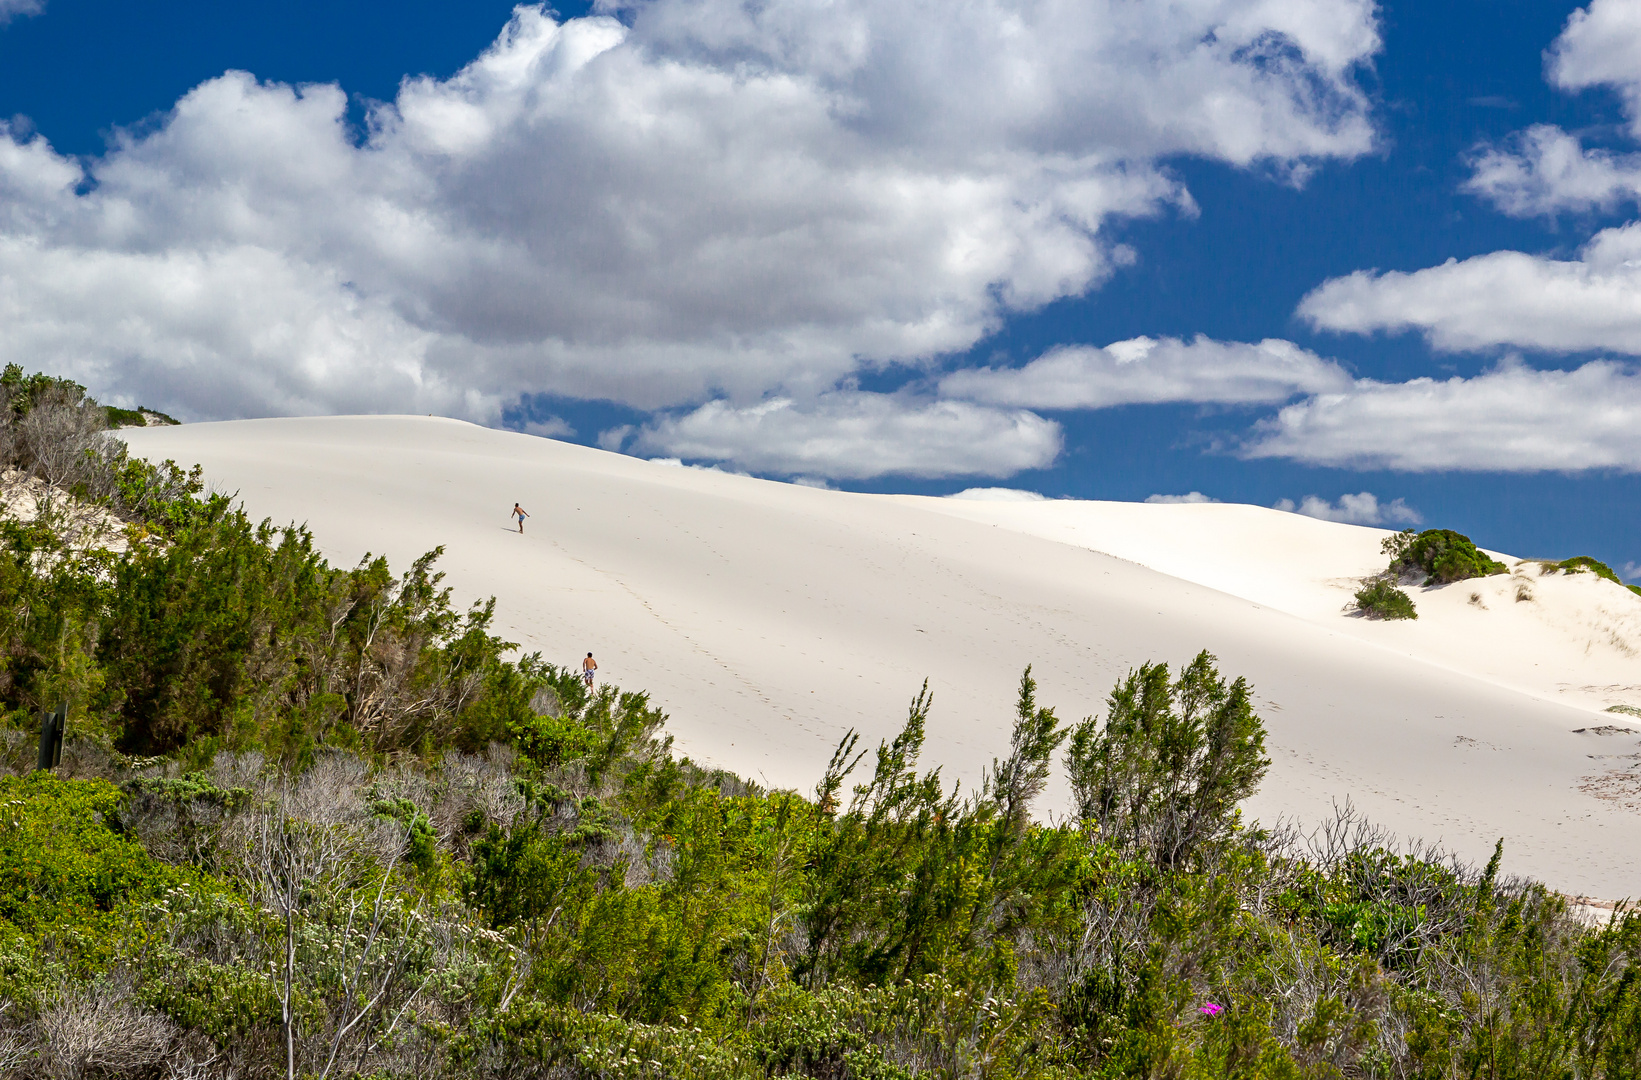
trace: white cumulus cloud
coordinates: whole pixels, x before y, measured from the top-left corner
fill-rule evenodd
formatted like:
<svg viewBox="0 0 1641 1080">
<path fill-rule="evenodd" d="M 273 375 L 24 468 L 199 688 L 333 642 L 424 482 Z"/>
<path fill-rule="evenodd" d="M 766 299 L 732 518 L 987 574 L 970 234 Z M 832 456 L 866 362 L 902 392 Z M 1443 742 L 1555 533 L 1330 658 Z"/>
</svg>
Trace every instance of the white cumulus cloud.
<svg viewBox="0 0 1641 1080">
<path fill-rule="evenodd" d="M 1349 387 L 1352 378 L 1338 365 L 1286 341 L 1270 339 L 1256 343 L 1222 342 L 1199 336 L 1193 340 L 1140 337 L 1099 348 L 1079 346 L 1057 348 L 1017 369 L 978 368 L 957 371 L 941 380 L 940 389 L 945 396 L 992 403 L 1051 409 L 1101 408 L 1128 404 L 1178 402 L 1249 404 L 1283 402 L 1299 394 L 1313 394 Z"/>
<path fill-rule="evenodd" d="M 44 8 L 44 0 L 0 0 L 0 28 L 16 17 L 39 14 Z"/>
<path fill-rule="evenodd" d="M 1355 494 L 1342 494 L 1335 504 L 1314 495 L 1307 496 L 1296 505 L 1292 499 L 1281 499 L 1274 505 L 1275 509 L 1329 521 L 1371 526 L 1392 525 L 1414 525 L 1422 522 L 1422 517 L 1399 498 L 1383 505 L 1371 491 Z"/>
<path fill-rule="evenodd" d="M 1143 501 L 1148 504 L 1167 505 L 1190 505 L 1219 503 L 1221 500 L 1207 496 L 1200 492 L 1194 490 L 1184 495 L 1152 494 Z"/>
<path fill-rule="evenodd" d="M 1486 146 L 1472 160 L 1473 174 L 1466 189 L 1488 199 L 1507 214 L 1523 217 L 1611 208 L 1641 197 L 1641 155 L 1586 148 L 1576 137 L 1553 125 L 1535 125 L 1499 146 Z M 1623 101 L 1631 136 L 1641 139 L 1641 4 L 1634 0 L 1595 0 L 1587 7 L 1574 12 L 1547 53 L 1546 76 L 1552 85 L 1570 93 L 1601 86 L 1613 90 Z"/>
<path fill-rule="evenodd" d="M 1594 0 L 1589 6 L 1575 11 L 1547 53 L 1547 74 L 1550 82 L 1561 89 L 1573 91 L 1600 86 L 1610 87 L 1621 95 L 1630 116 L 1633 134 L 1641 138 L 1641 58 L 1641 4 L 1633 0 Z"/>
<path fill-rule="evenodd" d="M 1551 125 L 1533 125 L 1503 146 L 1487 147 L 1472 160 L 1472 175 L 1465 183 L 1465 189 L 1487 199 L 1505 213 L 1517 217 L 1552 216 L 1558 213 L 1613 209 L 1620 204 L 1641 198 L 1641 154 L 1616 154 L 1609 151 L 1585 148 L 1578 139 Z"/>
<path fill-rule="evenodd" d="M 573 438 L 576 434 L 575 428 L 562 418 L 555 416 L 551 416 L 543 420 L 532 420 L 524 423 L 522 429 L 526 433 L 542 437 L 556 439 L 564 439 Z"/>
<path fill-rule="evenodd" d="M 1504 250 L 1408 273 L 1361 271 L 1325 282 L 1302 300 L 1297 313 L 1316 328 L 1356 333 L 1419 330 L 1440 350 L 1468 350 L 1501 345 L 1565 352 L 1599 349 L 1641 355 L 1641 222 L 1601 231 L 1571 261 Z"/>
<path fill-rule="evenodd" d="M 1423 472 L 1449 470 L 1520 472 L 1612 469 L 1641 472 L 1641 372 L 1612 361 L 1594 361 L 1572 370 L 1537 370 L 1513 363 L 1473 378 L 1419 379 L 1397 384 L 1362 379 L 1348 392 L 1323 395 L 1285 407 L 1274 417 L 1257 425 L 1243 456 L 1255 458 L 1287 458 L 1318 465 Z"/>
<path fill-rule="evenodd" d="M 1028 490 L 1002 487 L 973 487 L 945 496 L 947 498 L 969 501 L 1004 502 L 1039 502 L 1046 501 L 1046 497 L 1040 493 Z"/>
<path fill-rule="evenodd" d="M 634 447 L 638 452 L 664 454 L 685 459 L 733 462 L 755 471 L 837 479 L 868 478 L 892 474 L 931 478 L 972 475 L 1001 477 L 1051 464 L 1063 446 L 1059 425 L 1023 410 L 1008 410 L 954 401 L 924 401 L 897 395 L 838 390 L 804 403 L 781 397 L 743 408 L 723 401 L 709 402 L 685 414 L 656 417 L 639 432 Z"/>
<path fill-rule="evenodd" d="M 1380 47 L 1374 0 L 991 0 L 975 4 L 854 0 L 652 0 L 560 22 L 541 7 L 520 7 L 495 44 L 451 79 L 408 78 L 393 101 L 371 106 L 363 133 L 349 128 L 345 87 L 273 85 L 236 71 L 197 86 L 153 125 L 118 133 L 109 152 L 87 160 L 56 154 L 43 137 L 0 131 L 0 359 L 75 377 L 108 401 L 140 401 L 191 418 L 341 411 L 438 411 L 491 420 L 520 392 L 607 399 L 650 411 L 726 401 L 695 419 L 744 417 L 746 405 L 779 394 L 810 401 L 863 367 L 965 350 L 1009 315 L 1096 287 L 1125 256 L 1101 235 L 1112 217 L 1192 208 L 1190 196 L 1158 161 L 1185 153 L 1302 176 L 1310 162 L 1367 153 L 1376 138 L 1355 72 Z"/>
<path fill-rule="evenodd" d="M 1258 428 L 1245 453 L 1343 465 L 1417 470 L 1462 469 L 1513 471 L 1641 468 L 1641 379 L 1632 367 L 1610 361 L 1591 362 L 1571 371 L 1537 371 L 1512 360 L 1478 377 L 1384 383 L 1369 380 L 1289 406 Z M 1355 333 L 1418 331 L 1438 350 L 1458 351 L 1508 347 L 1563 353 L 1594 351 L 1641 356 L 1641 221 L 1600 231 L 1571 258 L 1502 250 L 1409 272 L 1362 271 L 1326 281 L 1303 299 L 1296 313 L 1318 329 Z M 1468 188 L 1510 215 L 1523 217 L 1613 208 L 1641 198 L 1641 153 L 1590 148 L 1557 126 L 1536 125 L 1474 155 Z M 1596 0 L 1573 14 L 1547 53 L 1548 82 L 1566 92 L 1604 86 L 1618 93 L 1630 121 L 1629 135 L 1641 139 L 1641 0 Z"/>
</svg>

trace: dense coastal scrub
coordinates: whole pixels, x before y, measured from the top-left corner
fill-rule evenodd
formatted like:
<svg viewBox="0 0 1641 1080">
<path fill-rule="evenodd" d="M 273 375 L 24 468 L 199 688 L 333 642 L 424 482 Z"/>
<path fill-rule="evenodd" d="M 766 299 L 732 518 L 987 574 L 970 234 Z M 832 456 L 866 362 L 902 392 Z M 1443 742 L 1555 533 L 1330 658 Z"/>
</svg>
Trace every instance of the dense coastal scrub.
<svg viewBox="0 0 1641 1080">
<path fill-rule="evenodd" d="M 20 365 L 11 362 L 0 373 L 0 409 L 4 410 L 8 427 L 38 409 L 34 424 L 58 422 L 71 415 L 89 422 L 90 429 L 95 431 L 99 423 L 107 428 L 138 427 L 159 424 L 175 425 L 179 422 L 164 413 L 144 407 L 133 409 L 101 405 L 86 396 L 84 387 L 73 381 L 40 373 L 25 375 Z"/>
<path fill-rule="evenodd" d="M 1251 688 L 1204 653 L 1176 668 L 1149 663 L 1116 684 L 1103 715 L 1067 724 L 1039 699 L 1029 668 L 1021 677 L 1014 717 L 998 717 L 998 756 L 979 788 L 965 792 L 920 762 L 926 732 L 940 714 L 927 690 L 914 698 L 898 737 L 872 748 L 844 738 L 809 792 L 771 791 L 675 755 L 660 710 L 641 693 L 598 688 L 491 635 L 491 604 L 455 610 L 431 554 L 397 575 L 381 559 L 331 568 L 303 529 L 260 524 L 180 470 L 131 461 L 91 432 L 69 480 L 28 519 L 0 522 L 0 706 L 0 1075 L 22 1077 L 465 1077 L 620 1078 L 1197 1077 L 1641 1077 L 1641 916 L 1586 927 L 1544 886 L 1396 842 L 1349 812 L 1315 834 L 1247 827 L 1235 811 L 1268 767 Z M 56 772 L 33 772 L 39 709 L 67 702 L 70 732 Z M 1070 819 L 1046 819 L 1039 798 L 1054 767 L 1067 769 L 1076 802 Z M 97 544 L 62 524 L 93 503 L 117 525 L 121 544 Z"/>
</svg>

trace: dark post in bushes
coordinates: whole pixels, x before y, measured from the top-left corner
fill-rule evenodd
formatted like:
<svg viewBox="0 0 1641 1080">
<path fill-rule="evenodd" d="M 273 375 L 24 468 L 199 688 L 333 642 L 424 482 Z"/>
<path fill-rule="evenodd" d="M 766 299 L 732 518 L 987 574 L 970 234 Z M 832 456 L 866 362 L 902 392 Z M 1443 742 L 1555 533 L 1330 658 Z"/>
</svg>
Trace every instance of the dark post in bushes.
<svg viewBox="0 0 1641 1080">
<path fill-rule="evenodd" d="M 38 766 L 39 770 L 50 770 L 60 764 L 66 719 L 67 705 L 64 701 L 53 711 L 42 712 L 42 723 Z"/>
</svg>

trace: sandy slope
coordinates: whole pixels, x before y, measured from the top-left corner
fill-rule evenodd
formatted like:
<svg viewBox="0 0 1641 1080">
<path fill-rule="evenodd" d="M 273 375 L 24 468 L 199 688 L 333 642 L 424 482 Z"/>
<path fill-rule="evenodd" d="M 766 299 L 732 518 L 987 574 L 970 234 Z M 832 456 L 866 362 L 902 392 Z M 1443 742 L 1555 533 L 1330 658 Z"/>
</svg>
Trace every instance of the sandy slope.
<svg viewBox="0 0 1641 1080">
<path fill-rule="evenodd" d="M 1380 542 L 1388 531 L 1315 520 L 1256 506 L 1219 504 L 1171 505 L 1085 501 L 1003 502 L 916 498 L 918 504 L 940 512 L 1114 555 L 1350 634 L 1406 656 L 1419 658 L 1544 698 L 1601 710 L 1614 705 L 1641 707 L 1641 596 L 1587 573 L 1546 572 L 1542 562 L 1490 552 L 1513 570 L 1513 574 L 1413 591 L 1420 615 L 1417 621 L 1385 622 L 1346 616 L 1362 576 L 1385 568 Z"/>
<path fill-rule="evenodd" d="M 1271 736 L 1272 773 L 1249 809 L 1264 821 L 1285 814 L 1314 819 L 1344 797 L 1393 830 L 1440 840 L 1479 860 L 1505 835 L 1508 870 L 1538 875 L 1566 890 L 1610 897 L 1641 895 L 1641 769 L 1641 720 L 1595 712 L 1610 699 L 1639 703 L 1633 644 L 1641 599 L 1614 587 L 1599 595 L 1588 577 L 1535 580 L 1535 601 L 1516 603 L 1505 579 L 1484 583 L 1485 610 L 1454 589 L 1419 596 L 1420 622 L 1391 628 L 1343 616 L 1343 581 L 1378 565 L 1378 533 L 1249 507 L 1069 503 L 1000 505 L 832 492 L 641 461 L 574 445 L 429 418 L 371 417 L 252 421 L 121 432 L 137 453 L 203 465 L 214 484 L 240 493 L 252 514 L 309 522 L 327 555 L 347 563 L 372 550 L 401 566 L 437 543 L 461 599 L 498 595 L 501 631 L 563 663 L 594 650 L 609 677 L 654 693 L 684 751 L 779 785 L 809 788 L 842 731 L 855 726 L 870 743 L 892 734 L 925 675 L 936 695 L 926 760 L 971 784 L 1005 747 L 1017 674 L 1032 663 L 1045 700 L 1070 719 L 1098 711 L 1115 679 L 1145 659 L 1185 660 L 1205 646 L 1254 683 Z M 505 518 L 515 499 L 534 514 L 521 538 Z M 1637 728 L 1635 735 L 1574 734 L 1597 724 Z M 1522 668 L 1535 655 L 1544 674 Z"/>
</svg>

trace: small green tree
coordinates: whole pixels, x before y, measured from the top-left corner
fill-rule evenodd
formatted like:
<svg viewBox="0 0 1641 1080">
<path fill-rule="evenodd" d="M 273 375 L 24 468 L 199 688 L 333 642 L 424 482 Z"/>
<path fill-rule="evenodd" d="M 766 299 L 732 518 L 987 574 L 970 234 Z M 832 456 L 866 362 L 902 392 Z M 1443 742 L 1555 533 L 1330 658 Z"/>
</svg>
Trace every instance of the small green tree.
<svg viewBox="0 0 1641 1080">
<path fill-rule="evenodd" d="M 1089 717 L 1073 731 L 1067 763 L 1081 818 L 1107 842 L 1144 854 L 1159 868 L 1172 869 L 1187 863 L 1204 845 L 1226 836 L 1236 804 L 1253 793 L 1270 764 L 1263 752 L 1264 728 L 1252 707 L 1250 686 L 1240 677 L 1228 686 L 1215 667 L 1215 658 L 1204 650 L 1171 681 L 1167 664 L 1147 664 L 1130 674 L 1113 689 L 1104 726 Z"/>
</svg>

